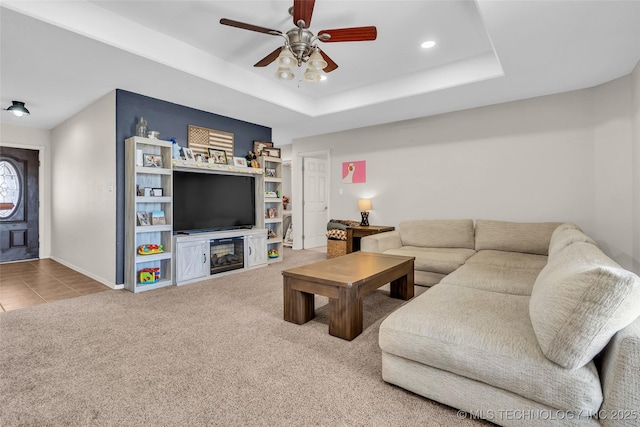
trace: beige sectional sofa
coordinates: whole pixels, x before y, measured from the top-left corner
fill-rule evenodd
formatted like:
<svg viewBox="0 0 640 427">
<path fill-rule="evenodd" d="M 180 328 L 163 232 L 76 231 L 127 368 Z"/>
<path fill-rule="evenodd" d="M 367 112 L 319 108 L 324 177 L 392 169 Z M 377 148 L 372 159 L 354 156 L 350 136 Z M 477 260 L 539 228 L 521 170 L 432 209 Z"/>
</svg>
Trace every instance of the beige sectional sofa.
<svg viewBox="0 0 640 427">
<path fill-rule="evenodd" d="M 401 223 L 398 231 L 362 238 L 361 246 L 364 251 L 410 254 L 416 257 L 416 279 L 434 286 L 387 317 L 380 326 L 379 341 L 382 352 L 382 374 L 385 381 L 500 425 L 640 425 L 640 278 L 612 261 L 574 224 L 546 223 L 519 223 L 478 220 L 474 228 L 472 220 L 437 221 L 427 220 Z"/>
</svg>

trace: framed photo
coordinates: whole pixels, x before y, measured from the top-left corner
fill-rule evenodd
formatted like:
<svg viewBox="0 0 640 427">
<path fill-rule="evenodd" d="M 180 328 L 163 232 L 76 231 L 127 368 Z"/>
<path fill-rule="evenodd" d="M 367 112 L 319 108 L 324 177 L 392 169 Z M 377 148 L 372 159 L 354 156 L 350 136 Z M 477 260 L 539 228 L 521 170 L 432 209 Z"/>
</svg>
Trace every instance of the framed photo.
<svg viewBox="0 0 640 427">
<path fill-rule="evenodd" d="M 160 155 L 152 154 L 143 154 L 143 166 L 146 167 L 153 167 L 162 168 L 163 166 L 162 158 Z"/>
<path fill-rule="evenodd" d="M 151 191 L 151 196 L 156 197 L 162 197 L 163 195 L 163 188 L 152 188 Z"/>
<path fill-rule="evenodd" d="M 245 158 L 241 157 L 234 157 L 234 166 L 247 167 L 247 161 Z"/>
<path fill-rule="evenodd" d="M 275 177 L 276 175 L 276 170 L 271 168 L 265 168 L 265 176 L 268 177 Z"/>
<path fill-rule="evenodd" d="M 253 150 L 257 157 L 258 156 L 265 155 L 261 152 L 266 148 L 269 148 L 274 146 L 274 142 L 258 141 L 254 141 Z"/>
<path fill-rule="evenodd" d="M 281 149 L 279 148 L 275 148 L 271 147 L 273 148 L 265 148 L 263 151 L 263 156 L 274 157 L 280 158 L 281 154 Z"/>
<path fill-rule="evenodd" d="M 151 215 L 151 224 L 154 225 L 165 225 L 166 223 L 165 214 L 164 216 L 164 211 L 153 211 Z"/>
<path fill-rule="evenodd" d="M 195 161 L 195 159 L 193 151 L 189 148 L 182 147 L 183 157 L 184 155 L 185 160 L 190 161 Z"/>
<path fill-rule="evenodd" d="M 213 163 L 220 164 L 227 164 L 227 159 L 226 152 L 227 151 L 210 148 L 208 149 L 209 157 L 214 159 Z"/>
<path fill-rule="evenodd" d="M 152 190 L 153 189 L 149 187 L 145 187 L 144 190 L 143 196 L 146 197 L 151 197 Z"/>
<path fill-rule="evenodd" d="M 150 225 L 149 218 L 147 212 L 139 211 L 135 214 L 137 214 L 138 225 L 142 226 L 146 226 Z"/>
</svg>

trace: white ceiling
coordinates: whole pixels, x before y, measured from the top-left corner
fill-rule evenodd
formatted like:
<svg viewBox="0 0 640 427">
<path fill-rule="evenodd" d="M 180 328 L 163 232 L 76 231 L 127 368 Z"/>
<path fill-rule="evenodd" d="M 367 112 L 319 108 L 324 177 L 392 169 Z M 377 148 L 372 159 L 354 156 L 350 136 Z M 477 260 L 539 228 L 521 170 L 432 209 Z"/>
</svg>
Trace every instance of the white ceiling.
<svg viewBox="0 0 640 427">
<path fill-rule="evenodd" d="M 294 26 L 287 12 L 293 1 L 57 1 L 2 1 L 0 9 L 0 91 L 2 108 L 7 108 L 13 100 L 25 101 L 32 115 L 20 120 L 3 111 L 1 122 L 49 129 L 54 127 L 110 91 L 118 88 L 270 127 L 276 144 L 285 144 L 297 138 L 595 86 L 631 72 L 640 59 L 640 1 L 395 1 L 352 1 L 316 0 L 310 29 L 315 33 L 323 29 L 375 25 L 379 31 L 377 41 L 318 44 L 340 66 L 321 83 L 313 84 L 302 81 L 281 81 L 274 78 L 275 64 L 259 69 L 252 65 L 283 43 L 280 37 L 219 25 L 222 17 L 286 32 Z M 425 40 L 437 41 L 436 47 L 427 51 L 418 46 Z"/>
</svg>

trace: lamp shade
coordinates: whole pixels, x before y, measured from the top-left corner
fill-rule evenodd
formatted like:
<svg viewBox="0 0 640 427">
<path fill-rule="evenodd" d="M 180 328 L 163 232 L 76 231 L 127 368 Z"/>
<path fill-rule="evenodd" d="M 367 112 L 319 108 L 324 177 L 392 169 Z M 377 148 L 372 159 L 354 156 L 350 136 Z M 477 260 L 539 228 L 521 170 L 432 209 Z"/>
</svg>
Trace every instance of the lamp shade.
<svg viewBox="0 0 640 427">
<path fill-rule="evenodd" d="M 327 67 L 327 63 L 323 58 L 319 52 L 318 49 L 314 49 L 313 53 L 311 54 L 307 63 L 307 64 L 309 68 L 318 69 L 323 69 Z"/>
<path fill-rule="evenodd" d="M 295 77 L 293 72 L 291 68 L 283 67 L 279 67 L 275 74 L 276 77 L 283 80 L 291 80 Z"/>
<path fill-rule="evenodd" d="M 12 106 L 8 107 L 9 108 L 5 109 L 13 114 L 17 117 L 24 117 L 29 115 L 30 114 L 29 110 L 26 109 L 25 104 L 24 102 L 16 101 L 12 101 Z"/>
<path fill-rule="evenodd" d="M 372 209 L 371 199 L 360 199 L 358 202 L 358 207 L 359 211 L 363 212 L 364 211 L 368 211 Z"/>
<path fill-rule="evenodd" d="M 290 68 L 298 64 L 296 59 L 288 47 L 286 46 L 282 48 L 280 53 L 277 59 L 278 66 L 284 68 Z"/>
</svg>

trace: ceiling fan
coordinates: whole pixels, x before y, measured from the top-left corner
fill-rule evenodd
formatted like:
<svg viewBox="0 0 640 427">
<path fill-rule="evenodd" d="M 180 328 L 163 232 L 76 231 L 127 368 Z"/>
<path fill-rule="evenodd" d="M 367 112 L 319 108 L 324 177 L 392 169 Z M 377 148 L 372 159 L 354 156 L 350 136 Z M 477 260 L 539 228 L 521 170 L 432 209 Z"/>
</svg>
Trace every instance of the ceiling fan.
<svg viewBox="0 0 640 427">
<path fill-rule="evenodd" d="M 377 30 L 375 26 L 356 27 L 322 30 L 316 35 L 308 29 L 311 22 L 315 0 L 294 0 L 293 7 L 289 8 L 289 12 L 292 16 L 295 27 L 285 33 L 280 31 L 224 18 L 220 19 L 220 24 L 282 37 L 286 40 L 284 46 L 277 48 L 255 64 L 254 67 L 264 67 L 277 60 L 279 67 L 275 77 L 286 80 L 290 80 L 294 78 L 292 66 L 296 65 L 300 68 L 304 63 L 308 67 L 303 76 L 304 80 L 311 82 L 321 81 L 320 69 L 327 73 L 339 68 L 337 64 L 323 51 L 314 43 L 318 40 L 324 42 L 337 42 L 368 41 L 375 40 L 377 36 Z"/>
</svg>

